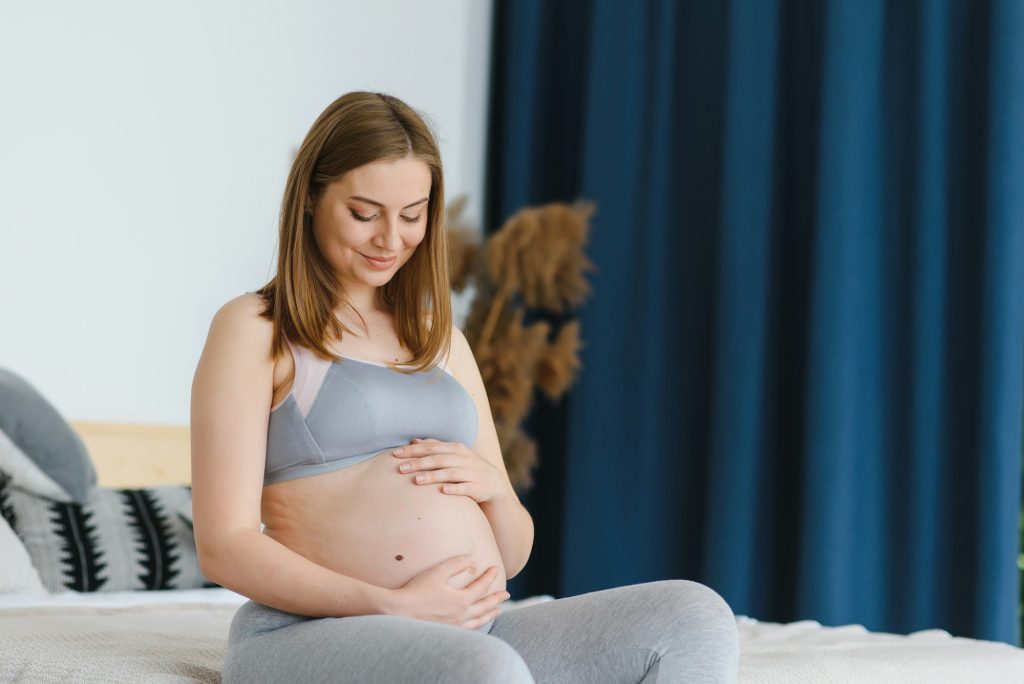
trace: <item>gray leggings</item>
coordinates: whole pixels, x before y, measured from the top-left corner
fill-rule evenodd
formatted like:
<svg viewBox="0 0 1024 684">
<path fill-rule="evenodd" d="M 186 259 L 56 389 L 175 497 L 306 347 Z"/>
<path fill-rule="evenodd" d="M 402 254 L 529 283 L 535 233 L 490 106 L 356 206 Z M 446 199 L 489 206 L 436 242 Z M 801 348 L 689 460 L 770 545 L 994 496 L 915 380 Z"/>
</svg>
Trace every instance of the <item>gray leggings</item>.
<svg viewBox="0 0 1024 684">
<path fill-rule="evenodd" d="M 709 587 L 688 580 L 668 580 L 614 588 L 506 610 L 487 626 L 475 631 L 401 616 L 376 615 L 329 618 L 310 618 L 284 612 L 251 601 L 241 606 L 231 624 L 224 676 L 224 684 L 271 682 L 341 682 L 443 684 L 612 683 L 717 683 L 737 681 L 739 649 L 736 621 L 727 603 Z"/>
</svg>

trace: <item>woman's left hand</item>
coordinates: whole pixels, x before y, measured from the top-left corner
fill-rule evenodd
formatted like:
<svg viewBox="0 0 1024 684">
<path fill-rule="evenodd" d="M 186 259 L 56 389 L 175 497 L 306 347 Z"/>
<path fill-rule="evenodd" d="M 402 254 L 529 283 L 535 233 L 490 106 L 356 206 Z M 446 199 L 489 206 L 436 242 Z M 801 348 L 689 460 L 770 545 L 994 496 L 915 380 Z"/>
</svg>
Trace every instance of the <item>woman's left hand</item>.
<svg viewBox="0 0 1024 684">
<path fill-rule="evenodd" d="M 398 470 L 403 474 L 413 474 L 412 481 L 416 484 L 432 484 L 441 483 L 440 491 L 445 494 L 468 496 L 478 503 L 489 501 L 504 490 L 502 474 L 498 468 L 460 442 L 443 442 L 431 439 L 413 439 L 412 444 L 393 450 L 393 456 L 401 461 Z"/>
</svg>

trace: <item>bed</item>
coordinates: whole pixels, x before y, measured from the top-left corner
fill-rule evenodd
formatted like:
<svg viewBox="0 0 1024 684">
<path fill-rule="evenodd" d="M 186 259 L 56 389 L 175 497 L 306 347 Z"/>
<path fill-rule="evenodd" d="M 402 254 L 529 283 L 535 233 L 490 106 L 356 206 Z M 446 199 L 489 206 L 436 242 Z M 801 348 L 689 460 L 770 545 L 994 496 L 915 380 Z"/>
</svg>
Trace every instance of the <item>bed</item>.
<svg viewBox="0 0 1024 684">
<path fill-rule="evenodd" d="M 219 682 L 230 621 L 244 597 L 219 587 L 146 591 L 50 592 L 0 592 L 0 682 Z M 908 635 L 873 633 L 856 624 L 831 628 L 809 620 L 780 625 L 737 615 L 741 643 L 740 682 L 744 684 L 898 682 L 902 684 L 947 682 L 987 684 L 1024 682 L 1024 650 L 1001 643 L 954 637 L 942 630 L 928 630 Z M 77 423 L 73 426 L 85 443 L 99 475 L 100 487 L 141 487 L 189 482 L 188 431 L 184 428 Z M 545 595 L 507 602 L 507 610 L 551 599 Z"/>
<path fill-rule="evenodd" d="M 169 592 L 116 592 L 71 595 L 19 600 L 8 596 L 0 605 L 0 682 L 219 682 L 231 617 L 244 598 L 223 588 L 210 588 Z M 881 682 L 932 684 L 946 682 L 988 684 L 1024 682 L 1024 656 L 1019 650 L 1004 644 L 957 638 L 935 629 L 906 636 L 871 633 L 858 626 L 826 627 L 810 621 L 785 624 L 763 623 L 740 616 L 738 622 L 741 639 L 740 684 Z M 551 597 L 536 597 L 510 603 L 522 605 Z"/>
</svg>

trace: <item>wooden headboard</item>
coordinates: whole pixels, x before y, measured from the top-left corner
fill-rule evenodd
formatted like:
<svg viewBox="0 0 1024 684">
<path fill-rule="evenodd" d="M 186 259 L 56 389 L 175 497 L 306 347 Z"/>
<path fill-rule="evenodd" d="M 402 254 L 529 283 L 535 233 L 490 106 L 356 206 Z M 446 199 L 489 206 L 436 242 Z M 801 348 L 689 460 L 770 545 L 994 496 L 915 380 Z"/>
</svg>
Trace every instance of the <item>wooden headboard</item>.
<svg viewBox="0 0 1024 684">
<path fill-rule="evenodd" d="M 100 486 L 129 488 L 169 484 L 189 484 L 191 472 L 189 427 L 184 426 L 149 425 L 96 422 L 71 422 L 72 426 L 83 439 L 97 471 Z"/>
</svg>

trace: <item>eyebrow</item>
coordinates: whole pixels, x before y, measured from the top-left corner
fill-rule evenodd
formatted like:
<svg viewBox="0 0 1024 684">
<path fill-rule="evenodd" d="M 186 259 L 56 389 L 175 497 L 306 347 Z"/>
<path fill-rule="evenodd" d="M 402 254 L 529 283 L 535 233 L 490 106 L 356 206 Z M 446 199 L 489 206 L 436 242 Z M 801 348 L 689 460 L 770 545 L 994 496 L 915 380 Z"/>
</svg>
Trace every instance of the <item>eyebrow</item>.
<svg viewBox="0 0 1024 684">
<path fill-rule="evenodd" d="M 373 205 L 384 208 L 385 205 L 375 200 L 374 200 L 360 196 L 350 196 L 350 199 L 358 200 Z M 425 197 L 404 207 L 403 210 L 410 208 L 428 201 L 430 197 Z"/>
</svg>

